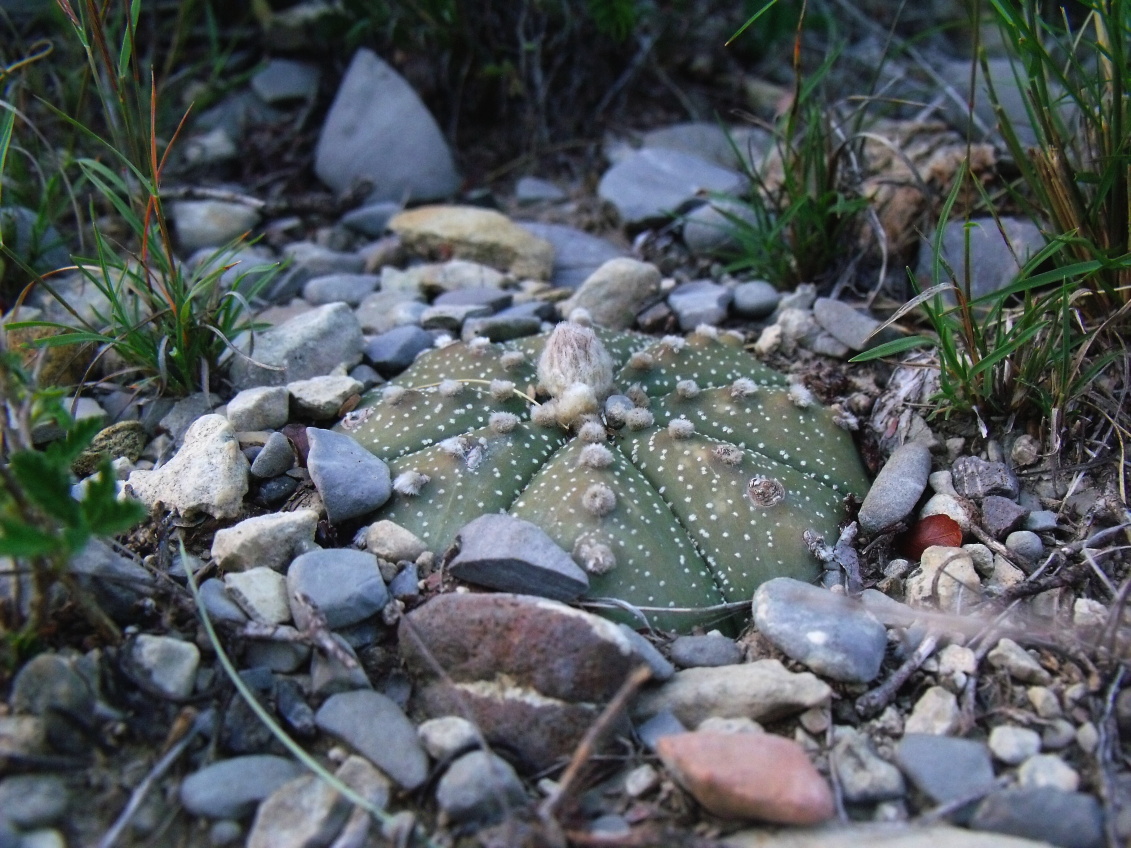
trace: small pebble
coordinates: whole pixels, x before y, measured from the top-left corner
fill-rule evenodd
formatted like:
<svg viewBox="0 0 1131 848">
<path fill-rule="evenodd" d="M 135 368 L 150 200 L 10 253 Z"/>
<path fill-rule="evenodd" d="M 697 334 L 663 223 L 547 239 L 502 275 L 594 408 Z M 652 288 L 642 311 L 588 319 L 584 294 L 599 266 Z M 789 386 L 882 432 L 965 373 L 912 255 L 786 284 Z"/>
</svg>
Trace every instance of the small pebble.
<svg viewBox="0 0 1131 848">
<path fill-rule="evenodd" d="M 1051 679 L 1049 673 L 1026 651 L 1012 639 L 1002 638 L 997 644 L 987 655 L 987 659 L 991 666 L 1005 670 L 1012 677 L 1021 682 L 1042 685 L 1047 684 Z"/>
<path fill-rule="evenodd" d="M 648 793 L 659 785 L 660 777 L 659 773 L 651 764 L 645 764 L 635 768 L 626 775 L 624 781 L 624 787 L 626 794 L 633 798 L 638 798 Z"/>
<path fill-rule="evenodd" d="M 1044 545 L 1039 536 L 1030 530 L 1019 530 L 1009 533 L 1006 537 L 1004 543 L 1007 549 L 1018 557 L 1031 564 L 1036 564 L 1044 554 Z"/>
<path fill-rule="evenodd" d="M 434 760 L 445 761 L 478 745 L 479 736 L 474 725 L 466 719 L 456 716 L 444 716 L 423 721 L 417 728 L 421 743 L 426 751 Z"/>
<path fill-rule="evenodd" d="M 1013 725 L 997 725 L 991 729 L 987 743 L 993 756 L 1001 762 L 1011 765 L 1016 765 L 1038 753 L 1041 748 L 1041 737 L 1036 731 Z"/>
<path fill-rule="evenodd" d="M 1061 717 L 1062 709 L 1055 692 L 1044 686 L 1030 686 L 1026 692 L 1027 698 L 1040 717 L 1049 719 Z"/>
<path fill-rule="evenodd" d="M 1037 754 L 1024 761 L 1018 769 L 1018 781 L 1021 786 L 1034 788 L 1041 787 L 1050 787 L 1073 793 L 1079 787 L 1080 775 L 1058 756 L 1051 754 Z"/>
<path fill-rule="evenodd" d="M 957 700 L 954 694 L 940 686 L 932 686 L 918 699 L 905 723 L 905 733 L 916 734 L 948 735 L 957 729 L 960 714 Z"/>
</svg>

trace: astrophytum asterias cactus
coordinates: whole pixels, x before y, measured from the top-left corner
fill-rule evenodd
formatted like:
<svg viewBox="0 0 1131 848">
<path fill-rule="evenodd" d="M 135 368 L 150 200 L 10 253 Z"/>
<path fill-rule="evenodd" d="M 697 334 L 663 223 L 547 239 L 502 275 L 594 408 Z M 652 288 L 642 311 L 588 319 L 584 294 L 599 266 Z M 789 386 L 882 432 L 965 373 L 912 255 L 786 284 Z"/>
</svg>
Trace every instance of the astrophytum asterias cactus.
<svg viewBox="0 0 1131 848">
<path fill-rule="evenodd" d="M 655 338 L 588 328 L 567 321 L 550 333 L 499 345 L 480 340 L 447 345 L 424 354 L 392 384 L 370 394 L 339 426 L 365 447 L 388 461 L 394 478 L 394 497 L 379 514 L 413 531 L 437 551 L 444 551 L 464 524 L 483 513 L 505 511 L 539 525 L 590 573 L 590 596 L 614 598 L 638 608 L 702 608 L 730 601 L 748 601 L 761 582 L 780 575 L 812 580 L 820 572 L 802 537 L 805 530 L 834 535 L 848 493 L 863 496 L 868 484 L 850 435 L 799 385 L 793 385 L 743 351 L 739 337 L 704 328 L 686 337 Z M 704 617 L 673 613 L 650 616 L 660 626 L 684 628 Z"/>
</svg>

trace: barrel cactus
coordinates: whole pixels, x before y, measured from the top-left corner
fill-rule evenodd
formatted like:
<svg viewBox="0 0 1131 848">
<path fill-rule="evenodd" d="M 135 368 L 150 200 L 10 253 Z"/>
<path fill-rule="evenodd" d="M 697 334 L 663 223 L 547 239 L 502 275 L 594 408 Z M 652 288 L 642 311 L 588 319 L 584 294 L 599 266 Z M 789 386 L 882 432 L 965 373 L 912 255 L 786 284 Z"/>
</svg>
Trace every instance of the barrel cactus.
<svg viewBox="0 0 1131 848">
<path fill-rule="evenodd" d="M 424 354 L 394 382 L 371 393 L 338 427 L 390 464 L 395 495 L 379 514 L 413 531 L 436 550 L 445 550 L 465 523 L 486 512 L 505 511 L 539 525 L 590 574 L 590 596 L 615 598 L 637 609 L 651 609 L 653 624 L 682 630 L 705 616 L 678 612 L 749 600 L 757 586 L 776 575 L 812 579 L 820 572 L 803 539 L 804 530 L 833 534 L 848 494 L 862 495 L 868 483 L 850 435 L 806 391 L 744 352 L 739 337 L 704 327 L 686 337 L 655 338 L 564 323 L 548 333 L 499 345 L 480 340 L 448 344 Z"/>
</svg>

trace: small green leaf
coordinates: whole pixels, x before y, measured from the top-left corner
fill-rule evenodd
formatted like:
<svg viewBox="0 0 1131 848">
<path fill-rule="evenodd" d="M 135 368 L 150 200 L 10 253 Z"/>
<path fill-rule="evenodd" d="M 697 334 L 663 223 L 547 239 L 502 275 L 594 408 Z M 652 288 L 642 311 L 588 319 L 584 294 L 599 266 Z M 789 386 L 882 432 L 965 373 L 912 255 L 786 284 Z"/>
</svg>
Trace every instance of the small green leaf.
<svg viewBox="0 0 1131 848">
<path fill-rule="evenodd" d="M 890 341 L 852 357 L 849 361 L 854 363 L 870 361 L 884 357 L 901 353 L 914 348 L 937 345 L 937 340 L 924 336 L 913 336 Z"/>
</svg>

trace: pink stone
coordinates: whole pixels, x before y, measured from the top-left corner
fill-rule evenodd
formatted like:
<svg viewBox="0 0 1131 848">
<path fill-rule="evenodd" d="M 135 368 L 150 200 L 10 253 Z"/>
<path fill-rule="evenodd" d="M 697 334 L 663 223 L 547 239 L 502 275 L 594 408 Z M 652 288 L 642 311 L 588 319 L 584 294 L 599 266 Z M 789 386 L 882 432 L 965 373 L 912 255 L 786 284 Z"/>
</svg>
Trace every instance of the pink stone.
<svg viewBox="0 0 1131 848">
<path fill-rule="evenodd" d="M 754 819 L 785 824 L 816 824 L 832 818 L 836 813 L 833 795 L 826 781 L 813 765 L 802 748 L 791 740 L 769 734 L 731 734 L 704 732 L 690 732 L 662 737 L 657 744 L 657 750 L 664 764 L 700 804 L 712 814 L 729 819 Z"/>
</svg>

